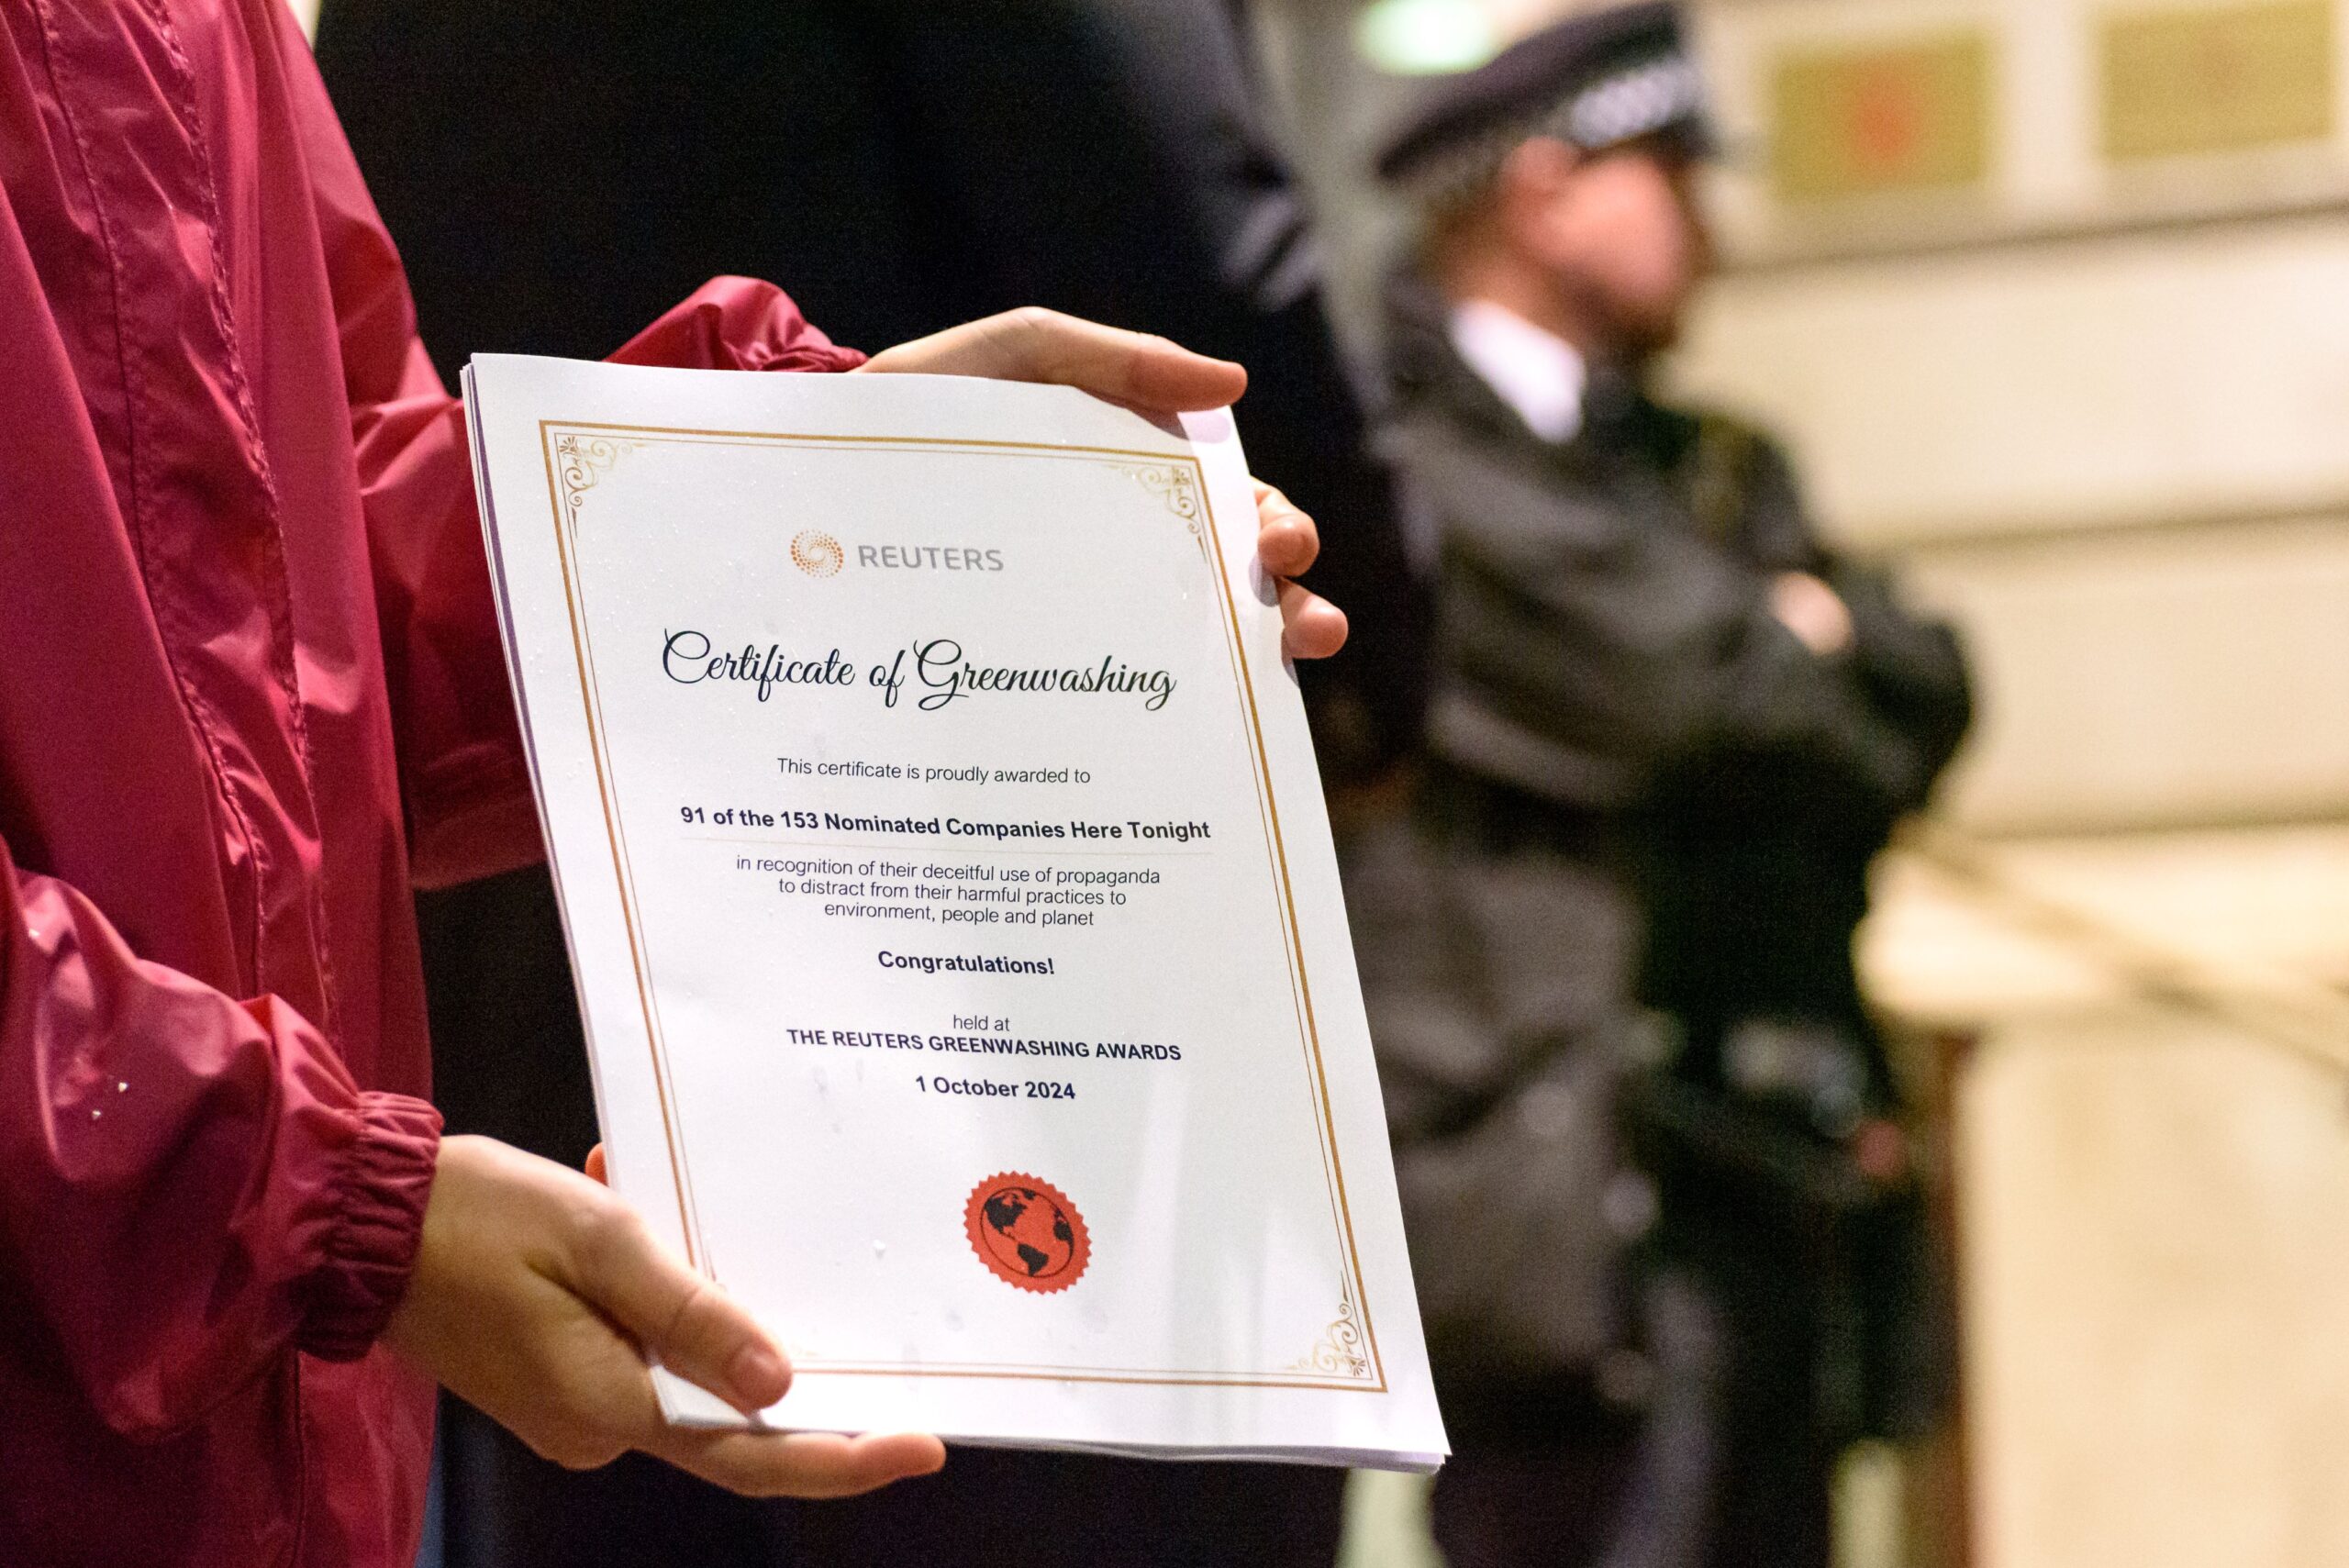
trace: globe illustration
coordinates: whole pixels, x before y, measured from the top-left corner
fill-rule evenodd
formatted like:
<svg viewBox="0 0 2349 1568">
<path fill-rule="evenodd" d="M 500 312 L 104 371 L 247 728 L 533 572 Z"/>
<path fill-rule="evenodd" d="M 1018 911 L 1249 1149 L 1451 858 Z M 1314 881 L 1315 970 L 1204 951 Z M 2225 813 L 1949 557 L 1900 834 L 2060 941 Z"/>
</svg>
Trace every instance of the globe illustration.
<svg viewBox="0 0 2349 1568">
<path fill-rule="evenodd" d="M 1075 1234 L 1070 1217 L 1050 1197 L 1030 1187 L 1007 1184 L 988 1194 L 982 1206 L 980 1239 L 997 1262 L 1009 1271 L 1032 1280 L 1049 1280 L 1067 1271 L 1078 1256 Z"/>
</svg>

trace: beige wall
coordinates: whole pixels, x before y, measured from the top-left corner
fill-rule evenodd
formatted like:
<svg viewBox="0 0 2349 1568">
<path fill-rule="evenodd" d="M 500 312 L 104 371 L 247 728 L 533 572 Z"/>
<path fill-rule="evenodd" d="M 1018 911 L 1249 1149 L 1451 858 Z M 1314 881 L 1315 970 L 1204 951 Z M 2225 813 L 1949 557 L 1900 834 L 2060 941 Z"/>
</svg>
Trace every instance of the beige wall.
<svg viewBox="0 0 2349 1568">
<path fill-rule="evenodd" d="M 2341 1482 L 2349 1432 L 2349 1361 L 2340 1346 L 2349 1297 L 2349 1143 L 2338 1077 L 2157 1010 L 2115 1008 L 2009 1026 L 1968 1078 L 1960 1129 L 1976 1157 L 1967 1195 L 1976 1234 L 1965 1296 L 1978 1353 L 1971 1375 L 1980 1559 L 1999 1567 L 2312 1568 L 2349 1562 L 2349 1503 Z"/>
<path fill-rule="evenodd" d="M 2088 42 L 2094 19 L 2130 0 L 1723 0 L 1706 8 L 1708 48 L 1732 126 L 1761 146 L 1762 83 L 1780 49 L 1978 23 L 1995 39 L 1993 173 L 1976 192 L 1793 211 L 1774 205 L 1757 167 L 1726 174 L 1715 196 L 1737 264 L 1709 301 L 1677 372 L 1687 388 L 1762 413 L 1794 440 L 1826 521 L 1848 543 L 1902 562 L 1916 590 L 1959 618 L 1976 650 L 1985 715 L 1943 812 L 1975 838 L 1987 884 L 1908 856 L 1887 863 L 1866 956 L 1878 995 L 1906 1012 L 1987 1029 L 1960 1098 L 1959 1141 L 1976 1540 L 1987 1568 L 2311 1568 L 2349 1561 L 2349 1120 L 2343 1099 L 2349 1044 L 2349 144 L 2332 142 L 2113 172 L 2099 163 Z"/>
</svg>

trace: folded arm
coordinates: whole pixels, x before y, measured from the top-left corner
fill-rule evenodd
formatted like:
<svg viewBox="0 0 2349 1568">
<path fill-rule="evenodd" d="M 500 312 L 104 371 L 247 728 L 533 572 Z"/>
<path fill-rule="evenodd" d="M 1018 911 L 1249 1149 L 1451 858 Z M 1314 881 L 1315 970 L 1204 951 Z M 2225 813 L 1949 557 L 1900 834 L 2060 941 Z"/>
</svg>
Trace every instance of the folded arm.
<svg viewBox="0 0 2349 1568">
<path fill-rule="evenodd" d="M 1798 753 L 1815 760 L 1879 806 L 1897 812 L 1917 804 L 1946 753 L 1946 743 L 1927 744 L 1875 701 L 1861 652 L 1821 655 L 1787 625 L 1774 602 L 1772 576 L 1720 541 L 1659 517 L 1629 517 L 1612 495 L 1561 493 L 1545 476 L 1507 469 L 1443 432 L 1412 431 L 1411 463 L 1443 509 L 1446 664 L 1462 686 L 1521 727 L 1575 747 L 1620 797 L 1634 797 L 1657 778 L 1727 752 Z"/>
</svg>

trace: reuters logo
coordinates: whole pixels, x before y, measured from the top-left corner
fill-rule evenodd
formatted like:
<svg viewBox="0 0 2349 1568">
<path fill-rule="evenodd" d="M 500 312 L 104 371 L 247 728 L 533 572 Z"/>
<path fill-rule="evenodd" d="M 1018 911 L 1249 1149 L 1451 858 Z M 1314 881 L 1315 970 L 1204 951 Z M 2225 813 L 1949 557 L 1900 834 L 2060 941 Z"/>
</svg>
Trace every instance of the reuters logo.
<svg viewBox="0 0 2349 1568">
<path fill-rule="evenodd" d="M 816 529 L 802 530 L 790 543 L 790 558 L 799 570 L 813 578 L 828 578 L 841 572 L 845 562 L 845 551 L 841 542 L 829 534 Z"/>
</svg>

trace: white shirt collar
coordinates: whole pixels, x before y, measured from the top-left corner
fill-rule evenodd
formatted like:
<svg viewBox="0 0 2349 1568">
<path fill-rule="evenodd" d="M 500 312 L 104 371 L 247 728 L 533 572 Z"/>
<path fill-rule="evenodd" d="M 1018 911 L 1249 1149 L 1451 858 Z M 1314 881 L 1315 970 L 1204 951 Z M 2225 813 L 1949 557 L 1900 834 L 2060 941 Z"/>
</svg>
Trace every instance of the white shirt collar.
<svg viewBox="0 0 2349 1568">
<path fill-rule="evenodd" d="M 1588 376 L 1586 360 L 1570 343 L 1495 302 L 1473 298 L 1452 307 L 1447 335 L 1458 354 L 1520 417 L 1531 432 L 1553 444 L 1571 440 L 1580 430 Z"/>
</svg>

